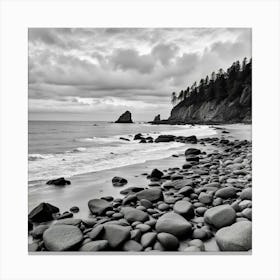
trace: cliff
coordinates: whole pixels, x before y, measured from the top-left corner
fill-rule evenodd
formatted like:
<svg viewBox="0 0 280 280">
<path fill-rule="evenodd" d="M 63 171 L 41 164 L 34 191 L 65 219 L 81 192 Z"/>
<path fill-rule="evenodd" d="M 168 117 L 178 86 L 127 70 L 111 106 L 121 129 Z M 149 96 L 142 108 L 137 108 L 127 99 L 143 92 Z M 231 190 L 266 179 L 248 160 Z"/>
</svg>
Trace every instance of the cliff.
<svg viewBox="0 0 280 280">
<path fill-rule="evenodd" d="M 194 123 L 206 124 L 217 123 L 236 123 L 238 122 L 251 123 L 252 119 L 251 102 L 252 97 L 251 80 L 251 61 L 247 64 L 245 58 L 242 67 L 242 71 L 238 61 L 233 63 L 233 65 L 224 72 L 221 68 L 217 74 L 213 72 L 209 81 L 208 75 L 205 80 L 201 79 L 200 84 L 196 87 L 196 83 L 190 88 L 184 91 L 182 90 L 178 96 L 174 92 L 172 95 L 172 100 L 179 103 L 173 107 L 170 117 L 165 121 L 161 121 L 161 123 L 177 124 Z"/>
<path fill-rule="evenodd" d="M 251 88 L 247 86 L 243 89 L 242 94 L 237 96 L 233 101 L 228 98 L 221 101 L 216 100 L 206 101 L 200 102 L 196 104 L 188 104 L 187 100 L 183 101 L 178 104 L 172 109 L 171 114 L 167 122 L 171 124 L 186 123 L 225 123 L 236 123 L 240 122 L 245 123 L 251 123 L 252 119 L 251 104 Z"/>
</svg>

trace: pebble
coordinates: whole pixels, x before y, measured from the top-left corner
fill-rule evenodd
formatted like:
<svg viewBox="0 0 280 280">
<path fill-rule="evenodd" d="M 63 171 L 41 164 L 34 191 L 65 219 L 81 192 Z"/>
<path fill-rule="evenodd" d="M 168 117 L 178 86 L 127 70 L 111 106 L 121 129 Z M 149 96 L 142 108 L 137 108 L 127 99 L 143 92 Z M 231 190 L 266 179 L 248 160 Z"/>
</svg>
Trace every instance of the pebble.
<svg viewBox="0 0 280 280">
<path fill-rule="evenodd" d="M 174 251 L 178 249 L 179 245 L 179 241 L 176 236 L 173 235 L 169 233 L 164 232 L 157 234 L 157 238 L 158 240 L 164 248 L 165 250 L 170 251 Z"/>
</svg>

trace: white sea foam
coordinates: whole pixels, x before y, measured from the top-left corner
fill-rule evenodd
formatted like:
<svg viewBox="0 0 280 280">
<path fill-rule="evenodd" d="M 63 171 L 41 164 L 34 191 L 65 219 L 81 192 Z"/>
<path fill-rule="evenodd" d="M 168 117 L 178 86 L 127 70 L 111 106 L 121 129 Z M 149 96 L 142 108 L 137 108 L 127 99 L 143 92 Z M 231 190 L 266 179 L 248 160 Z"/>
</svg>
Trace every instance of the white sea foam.
<svg viewBox="0 0 280 280">
<path fill-rule="evenodd" d="M 116 135 L 111 137 L 93 137 L 76 139 L 77 142 L 91 142 L 94 144 L 86 148 L 82 147 L 74 148 L 71 152 L 59 153 L 50 155 L 32 154 L 29 155 L 29 181 L 40 180 L 45 180 L 52 178 L 64 176 L 67 177 L 84 173 L 104 170 L 144 162 L 150 160 L 154 160 L 168 157 L 185 149 L 185 144 L 177 142 L 161 143 L 154 143 L 140 144 L 138 140 L 133 140 L 134 135 Z M 161 132 L 141 133 L 145 136 L 151 136 L 155 138 L 160 134 L 170 134 L 178 136 L 186 136 L 195 135 L 201 137 L 216 134 L 215 130 L 207 126 L 178 126 L 178 130 L 166 131 Z M 119 139 L 121 137 L 129 138 L 130 142 Z M 150 130 L 153 131 L 153 126 Z M 116 143 L 113 145 L 110 143 Z"/>
</svg>

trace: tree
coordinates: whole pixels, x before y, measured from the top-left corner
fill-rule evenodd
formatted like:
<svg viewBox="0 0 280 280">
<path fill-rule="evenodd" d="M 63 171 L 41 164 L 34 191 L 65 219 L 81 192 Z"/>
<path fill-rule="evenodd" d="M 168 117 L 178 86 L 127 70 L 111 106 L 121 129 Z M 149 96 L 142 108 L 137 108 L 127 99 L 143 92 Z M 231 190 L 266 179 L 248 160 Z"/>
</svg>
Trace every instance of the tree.
<svg viewBox="0 0 280 280">
<path fill-rule="evenodd" d="M 207 75 L 205 79 L 205 85 L 208 85 L 209 83 L 209 76 Z"/>
<path fill-rule="evenodd" d="M 184 92 L 185 91 L 181 90 L 178 96 L 178 100 L 182 101 L 184 98 Z"/>
<path fill-rule="evenodd" d="M 246 67 L 247 63 L 247 57 L 244 57 L 242 64 L 242 71 L 244 71 Z"/>
<path fill-rule="evenodd" d="M 171 102 L 174 106 L 175 105 L 177 101 L 177 97 L 175 92 L 173 92 L 171 96 Z"/>
</svg>

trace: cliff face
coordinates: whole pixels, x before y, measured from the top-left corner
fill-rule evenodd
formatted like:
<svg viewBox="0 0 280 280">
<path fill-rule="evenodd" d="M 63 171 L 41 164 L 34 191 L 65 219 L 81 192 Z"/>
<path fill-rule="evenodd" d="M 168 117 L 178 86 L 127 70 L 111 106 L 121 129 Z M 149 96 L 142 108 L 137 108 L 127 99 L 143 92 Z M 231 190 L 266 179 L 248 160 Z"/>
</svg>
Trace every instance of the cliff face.
<svg viewBox="0 0 280 280">
<path fill-rule="evenodd" d="M 233 123 L 240 122 L 249 123 L 252 121 L 251 112 L 251 86 L 246 86 L 243 90 L 241 96 L 237 96 L 233 101 L 228 98 L 221 101 L 214 100 L 201 102 L 194 104 L 188 105 L 187 100 L 181 102 L 174 107 L 171 112 L 171 115 L 168 120 L 169 123 Z"/>
</svg>

